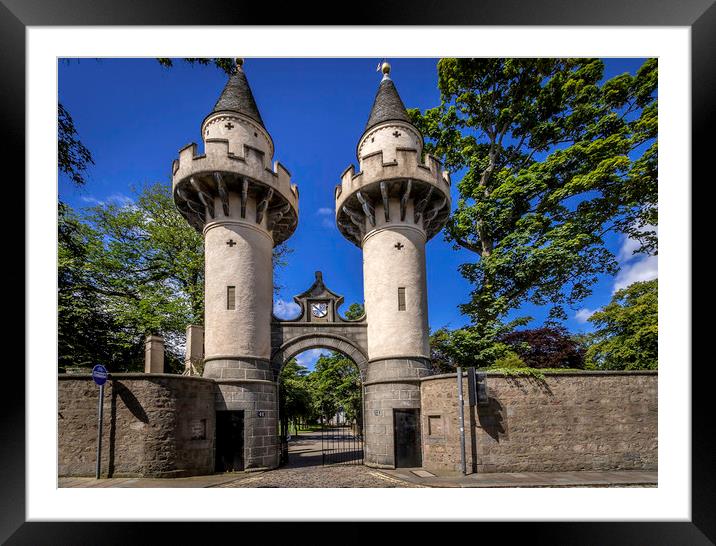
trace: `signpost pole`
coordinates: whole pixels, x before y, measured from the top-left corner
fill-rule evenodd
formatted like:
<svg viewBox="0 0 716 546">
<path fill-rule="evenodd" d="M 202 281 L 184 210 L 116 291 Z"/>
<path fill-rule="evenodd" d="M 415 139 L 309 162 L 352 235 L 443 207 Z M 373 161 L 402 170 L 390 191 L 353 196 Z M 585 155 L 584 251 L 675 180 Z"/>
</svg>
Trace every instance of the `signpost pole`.
<svg viewBox="0 0 716 546">
<path fill-rule="evenodd" d="M 466 475 L 465 441 L 464 414 L 464 401 L 463 392 L 462 369 L 461 367 L 457 367 L 457 382 L 458 392 L 459 414 L 460 453 L 461 463 L 461 470 L 463 475 Z"/>
<path fill-rule="evenodd" d="M 104 384 L 100 384 L 99 387 L 98 416 L 98 426 L 97 449 L 96 472 L 96 479 L 100 479 L 101 461 L 102 432 L 103 430 L 103 404 L 104 388 Z"/>
<path fill-rule="evenodd" d="M 92 377 L 94 381 L 99 387 L 98 412 L 98 427 L 97 446 L 96 469 L 96 479 L 100 479 L 101 461 L 102 429 L 103 429 L 103 407 L 104 385 L 109 375 L 106 368 L 101 365 L 96 365 L 92 370 Z"/>
</svg>

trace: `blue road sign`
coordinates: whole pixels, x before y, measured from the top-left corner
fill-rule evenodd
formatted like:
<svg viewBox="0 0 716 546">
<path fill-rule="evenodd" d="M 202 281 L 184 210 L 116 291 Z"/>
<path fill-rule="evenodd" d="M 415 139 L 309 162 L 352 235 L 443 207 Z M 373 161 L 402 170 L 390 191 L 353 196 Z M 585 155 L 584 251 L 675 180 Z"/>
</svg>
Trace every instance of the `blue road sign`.
<svg viewBox="0 0 716 546">
<path fill-rule="evenodd" d="M 105 383 L 108 377 L 108 373 L 105 367 L 101 365 L 95 365 L 92 370 L 92 377 L 96 384 L 101 386 Z"/>
</svg>

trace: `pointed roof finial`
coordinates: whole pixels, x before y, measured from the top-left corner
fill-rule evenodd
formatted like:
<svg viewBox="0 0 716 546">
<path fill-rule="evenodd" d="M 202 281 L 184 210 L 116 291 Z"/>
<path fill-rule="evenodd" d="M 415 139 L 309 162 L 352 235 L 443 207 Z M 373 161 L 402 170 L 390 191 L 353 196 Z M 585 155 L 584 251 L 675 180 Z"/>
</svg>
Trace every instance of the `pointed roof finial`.
<svg viewBox="0 0 716 546">
<path fill-rule="evenodd" d="M 378 67 L 383 73 L 383 77 L 380 83 L 366 127 L 366 131 L 371 127 L 379 123 L 390 120 L 411 122 L 403 103 L 392 80 L 389 76 L 391 66 L 387 61 L 383 60 Z"/>
<path fill-rule="evenodd" d="M 391 67 L 391 66 L 388 62 L 384 60 L 381 65 L 381 69 L 383 73 L 383 78 L 388 78 L 390 73 Z"/>
<path fill-rule="evenodd" d="M 235 58 L 235 63 L 237 68 L 238 68 L 242 67 L 244 63 L 244 59 L 242 58 Z"/>
</svg>

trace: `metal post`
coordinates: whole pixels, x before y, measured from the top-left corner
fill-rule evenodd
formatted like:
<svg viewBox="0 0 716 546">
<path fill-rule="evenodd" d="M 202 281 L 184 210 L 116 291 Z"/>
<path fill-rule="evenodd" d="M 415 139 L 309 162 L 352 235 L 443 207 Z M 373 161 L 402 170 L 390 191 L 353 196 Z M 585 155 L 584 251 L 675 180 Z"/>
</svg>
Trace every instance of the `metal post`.
<svg viewBox="0 0 716 546">
<path fill-rule="evenodd" d="M 463 475 L 466 475 L 465 443 L 464 413 L 464 406 L 462 374 L 462 368 L 457 366 L 457 372 L 459 412 L 459 423 L 460 445 L 461 470 Z"/>
<path fill-rule="evenodd" d="M 100 384 L 99 387 L 98 416 L 98 426 L 97 449 L 96 474 L 96 479 L 100 479 L 101 459 L 102 433 L 103 427 L 103 406 L 104 384 Z"/>
</svg>

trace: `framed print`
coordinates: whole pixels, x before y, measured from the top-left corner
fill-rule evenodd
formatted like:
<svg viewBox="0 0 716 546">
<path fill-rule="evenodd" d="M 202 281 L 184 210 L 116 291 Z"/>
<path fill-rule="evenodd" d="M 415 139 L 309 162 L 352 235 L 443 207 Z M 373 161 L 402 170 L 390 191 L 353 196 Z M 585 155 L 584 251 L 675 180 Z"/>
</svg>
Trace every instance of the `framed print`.
<svg viewBox="0 0 716 546">
<path fill-rule="evenodd" d="M 540 544 L 710 544 L 715 542 L 712 428 L 704 366 L 692 366 L 692 332 L 705 334 L 691 307 L 691 178 L 703 172 L 711 154 L 716 94 L 716 8 L 710 0 L 652 5 L 647 1 L 362 4 L 352 24 L 315 26 L 302 5 L 279 10 L 273 20 L 261 20 L 258 7 L 210 1 L 200 7 L 163 1 L 137 7 L 123 2 L 4 1 L 0 7 L 4 85 L 0 89 L 8 164 L 20 173 L 6 180 L 8 209 L 24 202 L 25 260 L 23 279 L 15 263 L 6 285 L 25 287 L 26 303 L 24 375 L 17 364 L 7 366 L 11 386 L 3 397 L 3 464 L 0 469 L 4 505 L 0 516 L 0 537 L 9 544 L 146 543 L 147 532 L 158 531 L 161 541 L 182 543 L 206 538 L 207 522 L 226 533 L 283 529 L 290 523 L 402 521 L 419 532 L 427 522 L 490 523 L 469 528 L 480 541 L 500 538 L 516 528 Z M 56 356 L 56 260 L 58 59 L 104 58 L 114 71 L 144 59 L 226 58 L 245 54 L 247 77 L 251 82 L 251 60 L 272 67 L 283 89 L 291 89 L 290 78 L 342 79 L 347 87 L 354 84 L 344 72 L 357 66 L 356 58 L 374 59 L 382 76 L 390 80 L 390 59 L 447 57 L 600 57 L 658 58 L 660 258 L 658 374 L 658 487 L 330 489 L 313 494 L 300 485 L 281 491 L 268 483 L 244 490 L 221 488 L 58 488 L 58 468 L 75 464 L 63 455 L 58 462 Z M 375 297 L 389 318 L 372 336 L 363 311 L 342 319 L 344 297 L 330 289 L 334 280 L 321 274 L 322 262 L 334 258 L 317 240 L 304 261 L 316 273 L 280 305 L 300 308 L 296 316 L 279 320 L 267 310 L 280 342 L 271 348 L 266 371 L 255 358 L 238 371 L 224 358 L 233 349 L 198 329 L 187 335 L 200 358 L 187 364 L 187 375 L 200 365 L 203 376 L 222 380 L 234 373 L 254 382 L 267 381 L 301 350 L 331 349 L 351 355 L 364 382 L 367 366 L 376 360 L 370 347 L 382 335 L 391 347 L 400 345 L 400 333 L 389 328 L 424 305 L 411 282 L 399 282 L 386 299 Z M 271 227 L 274 239 L 289 238 L 298 223 L 298 190 L 292 189 L 289 169 L 275 163 L 267 182 L 251 186 L 228 176 L 226 169 L 204 178 L 203 167 L 188 166 L 185 146 L 167 169 L 181 198 L 173 198 L 187 224 L 207 237 L 205 206 L 215 218 L 231 211 Z M 315 207 L 314 223 L 331 222 L 335 215 L 337 234 L 359 247 L 367 240 L 364 227 L 387 224 L 390 216 L 419 220 L 429 239 L 442 228 L 450 213 L 450 188 L 442 192 L 419 184 L 420 172 L 407 187 L 376 185 L 371 192 L 351 186 L 359 175 L 335 172 L 337 209 Z M 195 464 L 240 471 L 248 465 L 263 471 L 271 465 L 262 449 L 274 429 L 273 405 L 230 405 L 213 412 L 213 390 L 205 395 L 212 410 L 205 414 L 192 414 L 183 433 L 188 446 L 211 445 L 214 451 Z M 273 154 L 273 143 L 249 89 L 226 90 L 203 120 L 186 121 L 212 147 L 231 146 L 232 134 L 246 130 L 254 154 Z M 416 408 L 402 402 L 382 415 L 389 402 L 366 405 L 367 397 L 356 405 L 367 426 L 438 444 L 448 437 L 450 420 L 427 402 Z M 377 98 L 359 147 L 367 146 L 364 158 L 375 154 L 368 139 L 400 141 L 398 154 L 413 142 L 394 96 Z M 434 455 L 390 440 L 361 446 L 360 464 L 420 467 Z M 242 279 L 217 281 L 212 313 L 223 318 L 251 313 L 243 304 L 262 290 L 271 293 L 271 281 L 249 292 Z M 415 259 L 421 248 L 406 234 L 375 251 L 380 266 L 364 276 L 400 275 L 404 260 Z M 232 233 L 213 242 L 222 260 L 206 265 L 207 286 L 246 241 Z M 113 405 L 119 400 L 134 413 L 135 431 L 147 422 L 146 405 L 132 386 L 118 392 L 112 387 Z M 173 341 L 149 335 L 143 352 L 147 373 L 163 373 L 164 345 Z M 476 414 L 495 424 L 489 408 L 490 379 L 480 374 L 466 395 L 484 405 Z M 270 59 L 309 59 L 316 65 L 330 57 L 324 73 L 297 74 L 278 64 L 270 65 Z M 121 120 L 102 112 L 101 85 L 94 101 L 108 139 L 118 138 Z M 338 405 L 320 419 L 332 427 L 351 419 L 351 407 Z M 117 170 L 142 165 L 141 151 L 132 150 L 117 161 Z M 281 130 L 298 132 L 321 121 L 320 112 L 292 128 L 287 119 Z M 131 79 L 138 95 L 152 93 L 142 88 L 142 76 L 129 70 L 114 75 Z M 228 439 L 241 430 L 241 452 L 218 440 L 219 428 Z M 350 432 L 351 447 L 338 449 L 340 457 L 355 450 L 357 431 Z M 85 475 L 92 463 L 85 454 L 76 454 Z M 408 338 L 398 351 L 403 358 L 417 342 Z M 322 428 L 322 441 L 337 442 L 334 430 Z M 226 400 L 239 400 L 248 389 L 225 394 Z M 254 399 L 267 402 L 274 391 L 261 391 Z M 243 72 L 244 57 L 235 60 L 234 74 Z M 287 181 L 283 189 L 272 189 L 273 178 Z M 631 398 L 610 392 L 626 408 Z M 642 457 L 625 448 L 624 461 Z M 192 153 L 189 164 L 212 155 Z M 292 157 L 298 169 L 311 158 Z M 406 386 L 395 399 L 411 400 Z M 270 262 L 271 249 L 254 258 Z M 420 263 L 405 278 L 420 277 Z M 231 332 L 242 331 L 239 322 L 225 326 Z M 176 127 L 187 142 L 197 138 Z M 380 124 L 390 122 L 390 132 L 380 133 Z M 233 109 L 242 113 L 234 118 L 225 113 Z M 336 69 L 342 59 L 356 61 Z M 509 439 L 495 432 L 496 443 Z M 329 96 L 312 98 L 325 105 Z"/>
</svg>

